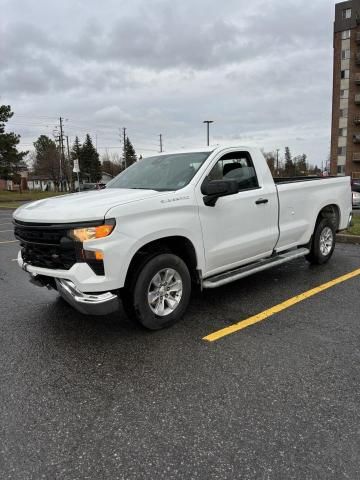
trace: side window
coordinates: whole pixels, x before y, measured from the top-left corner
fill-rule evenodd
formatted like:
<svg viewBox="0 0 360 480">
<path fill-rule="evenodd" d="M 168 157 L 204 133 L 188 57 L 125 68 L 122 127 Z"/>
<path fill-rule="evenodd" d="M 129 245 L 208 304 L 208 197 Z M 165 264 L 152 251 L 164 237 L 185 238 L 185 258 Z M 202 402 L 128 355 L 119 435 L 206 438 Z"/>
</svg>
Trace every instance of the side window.
<svg viewBox="0 0 360 480">
<path fill-rule="evenodd" d="M 208 181 L 215 180 L 230 179 L 238 181 L 239 190 L 245 190 L 259 187 L 258 181 L 251 157 L 248 152 L 233 152 L 225 155 L 219 160 L 213 168 L 208 176 Z"/>
</svg>

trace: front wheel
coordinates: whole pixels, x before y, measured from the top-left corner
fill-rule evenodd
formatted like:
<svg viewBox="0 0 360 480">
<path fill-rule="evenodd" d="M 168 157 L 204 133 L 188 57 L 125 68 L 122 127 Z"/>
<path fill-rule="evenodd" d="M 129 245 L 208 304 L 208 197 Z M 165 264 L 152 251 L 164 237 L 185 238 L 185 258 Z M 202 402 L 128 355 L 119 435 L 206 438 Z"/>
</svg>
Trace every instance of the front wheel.
<svg viewBox="0 0 360 480">
<path fill-rule="evenodd" d="M 329 261 L 333 253 L 335 248 L 336 238 L 336 230 L 334 225 L 332 221 L 327 218 L 323 218 L 317 225 L 314 232 L 312 240 L 311 245 L 310 253 L 305 258 L 311 263 L 320 265 L 325 263 Z"/>
<path fill-rule="evenodd" d="M 130 282 L 131 287 L 124 292 L 123 299 L 124 308 L 130 319 L 134 319 L 147 329 L 153 330 L 157 330 L 171 326 L 181 319 L 185 312 L 190 300 L 191 290 L 191 277 L 187 266 L 182 259 L 173 254 L 167 253 L 158 255 L 148 261 Z"/>
</svg>

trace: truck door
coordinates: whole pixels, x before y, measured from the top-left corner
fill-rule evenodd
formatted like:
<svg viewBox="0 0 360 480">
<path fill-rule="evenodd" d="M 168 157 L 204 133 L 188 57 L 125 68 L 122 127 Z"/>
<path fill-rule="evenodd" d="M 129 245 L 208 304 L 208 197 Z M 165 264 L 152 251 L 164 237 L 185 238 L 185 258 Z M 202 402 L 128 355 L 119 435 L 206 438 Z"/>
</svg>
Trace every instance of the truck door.
<svg viewBox="0 0 360 480">
<path fill-rule="evenodd" d="M 278 238 L 278 201 L 275 184 L 262 185 L 257 175 L 250 153 L 243 151 L 236 151 L 224 155 L 218 160 L 205 181 L 228 179 L 238 180 L 239 192 L 228 196 L 220 197 L 214 207 L 204 205 L 202 194 L 199 200 L 199 212 L 202 228 L 206 262 L 206 275 L 215 273 L 248 263 L 262 257 L 270 256 Z"/>
</svg>

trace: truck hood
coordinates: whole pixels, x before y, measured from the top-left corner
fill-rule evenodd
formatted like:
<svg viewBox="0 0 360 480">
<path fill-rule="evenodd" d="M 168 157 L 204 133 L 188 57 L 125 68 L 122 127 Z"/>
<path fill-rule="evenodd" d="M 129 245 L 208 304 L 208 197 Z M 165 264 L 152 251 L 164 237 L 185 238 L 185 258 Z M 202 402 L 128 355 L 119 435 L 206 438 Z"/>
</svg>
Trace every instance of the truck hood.
<svg viewBox="0 0 360 480">
<path fill-rule="evenodd" d="M 108 210 L 116 206 L 165 194 L 164 193 L 151 190 L 121 189 L 111 188 L 107 189 L 70 194 L 37 201 L 23 205 L 14 212 L 13 217 L 17 220 L 26 222 L 49 223 L 69 223 L 96 220 L 100 220 L 104 218 Z"/>
</svg>

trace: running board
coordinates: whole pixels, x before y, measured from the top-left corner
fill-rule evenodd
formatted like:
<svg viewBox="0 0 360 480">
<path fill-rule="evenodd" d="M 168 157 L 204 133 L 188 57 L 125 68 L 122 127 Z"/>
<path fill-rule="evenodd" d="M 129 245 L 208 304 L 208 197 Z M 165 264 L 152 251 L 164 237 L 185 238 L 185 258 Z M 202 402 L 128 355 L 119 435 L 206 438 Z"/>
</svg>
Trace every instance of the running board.
<svg viewBox="0 0 360 480">
<path fill-rule="evenodd" d="M 285 253 L 278 254 L 269 258 L 255 262 L 250 265 L 245 266 L 207 278 L 203 282 L 203 288 L 209 288 L 209 289 L 218 287 L 246 277 L 251 275 L 288 262 L 300 257 L 302 257 L 310 253 L 308 248 L 300 248 L 298 249 L 289 251 Z"/>
</svg>

